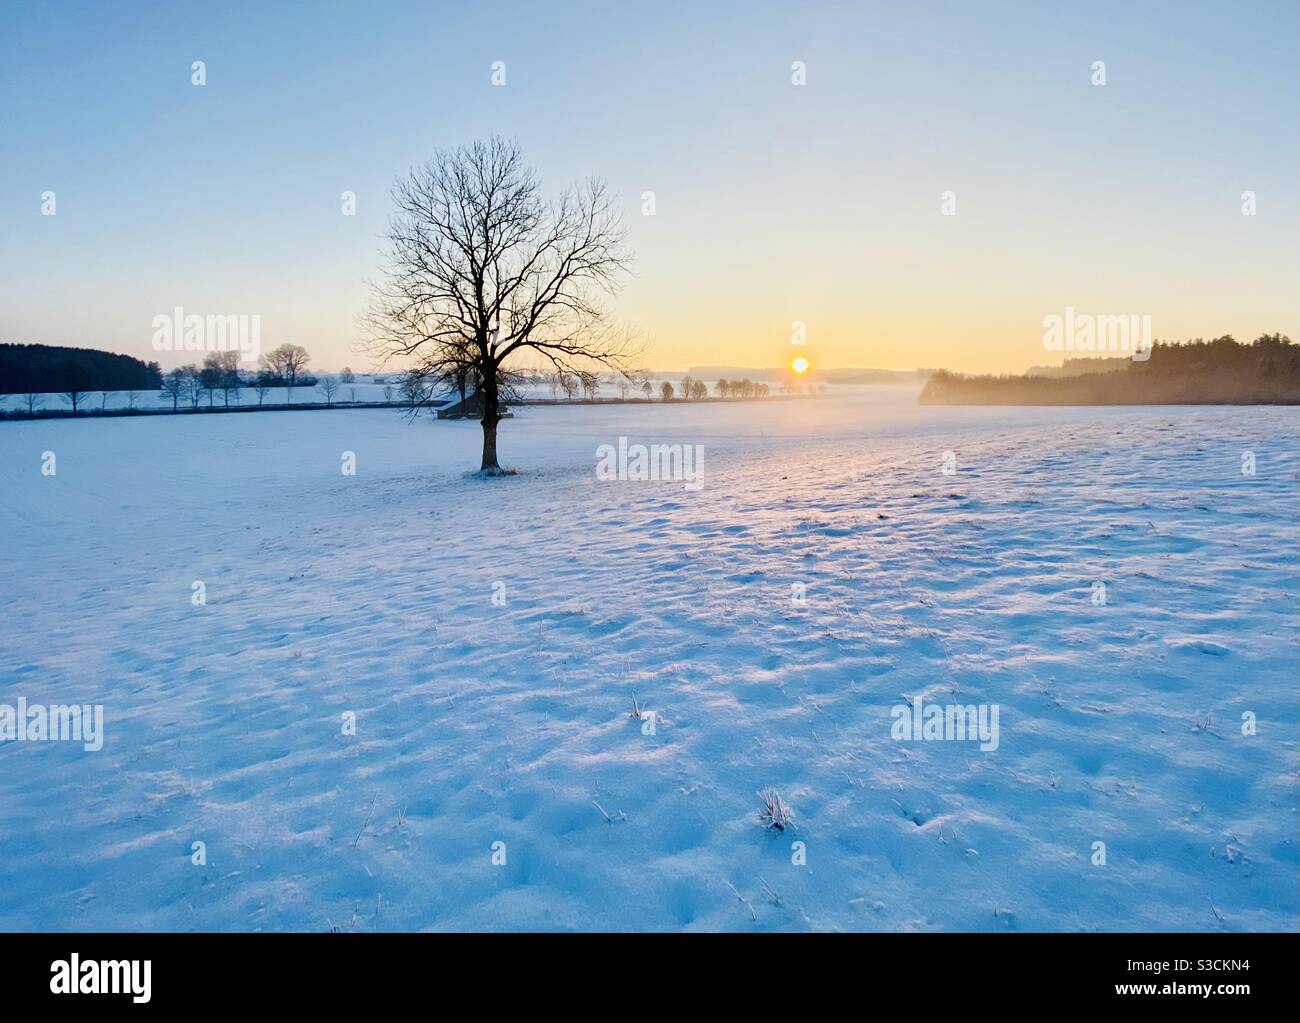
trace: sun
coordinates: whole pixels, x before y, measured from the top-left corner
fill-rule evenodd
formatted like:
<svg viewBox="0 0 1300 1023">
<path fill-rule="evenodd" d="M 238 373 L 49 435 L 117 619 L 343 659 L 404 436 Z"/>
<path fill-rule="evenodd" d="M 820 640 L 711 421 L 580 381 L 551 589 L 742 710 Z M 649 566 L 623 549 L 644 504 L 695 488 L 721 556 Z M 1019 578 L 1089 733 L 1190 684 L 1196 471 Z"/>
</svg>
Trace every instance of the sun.
<svg viewBox="0 0 1300 1023">
<path fill-rule="evenodd" d="M 803 375 L 810 369 L 810 361 L 804 357 L 800 356 L 793 359 L 790 365 L 793 372 L 798 375 Z"/>
</svg>

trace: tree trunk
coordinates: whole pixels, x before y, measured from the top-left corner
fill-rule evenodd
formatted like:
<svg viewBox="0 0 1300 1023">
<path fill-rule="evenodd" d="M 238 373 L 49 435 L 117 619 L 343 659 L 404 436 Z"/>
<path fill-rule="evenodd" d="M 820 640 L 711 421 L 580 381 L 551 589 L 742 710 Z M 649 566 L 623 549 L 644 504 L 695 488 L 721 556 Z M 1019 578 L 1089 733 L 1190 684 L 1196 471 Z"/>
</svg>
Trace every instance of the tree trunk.
<svg viewBox="0 0 1300 1023">
<path fill-rule="evenodd" d="M 496 441 L 499 418 L 499 402 L 495 374 L 486 374 L 481 391 L 483 443 L 481 471 L 499 472 Z"/>
</svg>

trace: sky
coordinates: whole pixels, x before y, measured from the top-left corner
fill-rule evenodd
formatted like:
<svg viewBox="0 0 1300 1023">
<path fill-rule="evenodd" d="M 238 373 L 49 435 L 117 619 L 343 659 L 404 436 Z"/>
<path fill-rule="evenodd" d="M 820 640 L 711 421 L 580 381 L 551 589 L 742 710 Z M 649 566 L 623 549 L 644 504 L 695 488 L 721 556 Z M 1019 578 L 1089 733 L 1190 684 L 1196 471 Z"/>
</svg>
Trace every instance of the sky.
<svg viewBox="0 0 1300 1023">
<path fill-rule="evenodd" d="M 621 197 L 634 269 L 609 311 L 646 335 L 651 368 L 782 365 L 791 358 L 793 324 L 803 323 L 813 366 L 1010 372 L 1061 359 L 1043 348 L 1044 318 L 1065 313 L 1150 316 L 1157 339 L 1300 332 L 1300 5 L 1290 2 L 675 3 L 363 2 L 177 4 L 0 2 L 0 340 L 95 346 L 173 365 L 190 359 L 152 350 L 153 317 L 181 306 L 187 313 L 259 315 L 263 349 L 287 341 L 308 347 L 316 370 L 371 367 L 352 345 L 381 259 L 391 183 L 440 149 L 496 134 L 517 140 L 551 192 L 588 175 L 604 177 Z M 192 62 L 204 61 L 207 84 L 192 84 Z M 356 215 L 342 214 L 343 192 L 356 193 Z M 1255 215 L 1242 215 L 1244 191 L 1255 192 Z M 492 84 L 495 61 L 505 62 L 505 85 Z M 803 62 L 806 85 L 792 83 L 794 62 Z M 43 215 L 44 193 L 54 192 L 55 215 Z"/>
</svg>

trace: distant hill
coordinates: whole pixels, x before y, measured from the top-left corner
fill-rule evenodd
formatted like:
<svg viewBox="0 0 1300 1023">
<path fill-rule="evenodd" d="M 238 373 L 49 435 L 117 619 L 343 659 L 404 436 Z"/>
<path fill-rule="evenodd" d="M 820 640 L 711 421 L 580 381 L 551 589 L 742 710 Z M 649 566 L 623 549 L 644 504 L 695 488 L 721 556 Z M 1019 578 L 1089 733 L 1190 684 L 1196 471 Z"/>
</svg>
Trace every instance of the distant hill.
<svg viewBox="0 0 1300 1023">
<path fill-rule="evenodd" d="M 0 394 L 47 393 L 78 391 L 115 391 L 155 389 L 161 385 L 161 372 L 157 363 L 146 363 L 129 356 L 93 349 L 17 343 L 0 343 Z"/>
<path fill-rule="evenodd" d="M 917 371 L 898 371 L 864 368 L 815 369 L 815 382 L 849 384 L 920 384 L 925 378 L 924 373 Z M 787 367 L 774 367 L 760 368 L 752 367 L 707 365 L 692 367 L 683 374 L 711 383 L 719 379 L 749 379 L 759 381 L 780 381 L 791 374 Z M 679 374 L 665 373 L 659 375 L 670 378 Z"/>
<path fill-rule="evenodd" d="M 1281 334 L 1264 335 L 1249 344 L 1238 343 L 1231 336 L 1181 343 L 1156 343 L 1147 362 L 1129 362 L 1120 369 L 1067 376 L 968 376 L 941 371 L 932 375 L 919 397 L 922 404 L 995 405 L 1134 405 L 1157 404 L 1300 404 L 1300 347 Z"/>
</svg>

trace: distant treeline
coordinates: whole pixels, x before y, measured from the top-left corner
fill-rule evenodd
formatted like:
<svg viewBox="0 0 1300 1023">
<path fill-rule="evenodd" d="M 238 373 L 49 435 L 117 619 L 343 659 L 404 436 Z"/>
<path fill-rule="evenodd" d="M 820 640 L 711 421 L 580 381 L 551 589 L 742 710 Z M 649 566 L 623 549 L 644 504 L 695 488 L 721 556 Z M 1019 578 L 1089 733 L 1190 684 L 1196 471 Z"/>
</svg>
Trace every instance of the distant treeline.
<svg viewBox="0 0 1300 1023">
<path fill-rule="evenodd" d="M 994 375 L 970 376 L 941 371 L 931 376 L 919 398 L 924 404 L 1013 405 L 1257 404 L 1300 404 L 1300 347 L 1281 334 L 1263 335 L 1247 345 L 1227 335 L 1208 341 L 1200 339 L 1183 343 L 1155 342 L 1146 361 L 1128 361 L 1126 366 L 1115 370 L 1111 359 L 1097 359 L 1100 371 L 1064 377 Z"/>
<path fill-rule="evenodd" d="M 1048 365 L 1031 366 L 1026 372 L 1026 376 L 1059 377 L 1069 377 L 1103 372 L 1120 371 L 1127 369 L 1132 361 L 1131 356 L 1115 357 L 1068 358 L 1060 366 Z"/>
<path fill-rule="evenodd" d="M 37 394 L 100 391 L 145 391 L 159 388 L 163 377 L 158 363 L 145 363 L 130 356 L 89 349 L 32 344 L 0 343 L 0 394 Z"/>
</svg>

